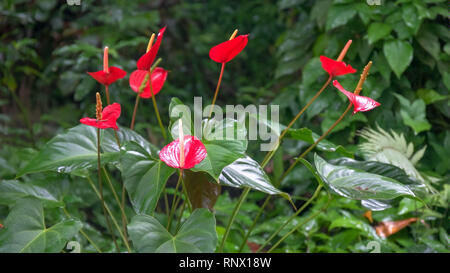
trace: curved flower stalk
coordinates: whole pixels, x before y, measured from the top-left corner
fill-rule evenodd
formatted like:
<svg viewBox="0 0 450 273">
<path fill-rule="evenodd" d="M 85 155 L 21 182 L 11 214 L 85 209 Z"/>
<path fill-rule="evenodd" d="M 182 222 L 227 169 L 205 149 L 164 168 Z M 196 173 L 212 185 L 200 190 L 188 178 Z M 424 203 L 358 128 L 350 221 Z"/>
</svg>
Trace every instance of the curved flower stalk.
<svg viewBox="0 0 450 273">
<path fill-rule="evenodd" d="M 209 57 L 214 61 L 222 64 L 220 73 L 218 81 L 211 106 L 211 111 L 210 109 L 209 117 L 211 116 L 213 108 L 215 104 L 220 87 L 223 75 L 225 64 L 230 61 L 240 53 L 246 46 L 248 42 L 248 34 L 244 35 L 240 35 L 236 37 L 238 30 L 236 29 L 230 37 L 228 41 L 223 42 L 211 48 L 209 52 Z"/>
<path fill-rule="evenodd" d="M 108 54 L 108 47 L 104 47 L 103 66 L 103 70 L 102 70 L 95 72 L 86 72 L 93 78 L 100 83 L 105 86 L 106 96 L 108 105 L 112 103 L 110 101 L 109 90 L 109 85 L 120 79 L 124 78 L 126 76 L 127 72 L 117 67 L 113 66 L 109 67 Z"/>
</svg>

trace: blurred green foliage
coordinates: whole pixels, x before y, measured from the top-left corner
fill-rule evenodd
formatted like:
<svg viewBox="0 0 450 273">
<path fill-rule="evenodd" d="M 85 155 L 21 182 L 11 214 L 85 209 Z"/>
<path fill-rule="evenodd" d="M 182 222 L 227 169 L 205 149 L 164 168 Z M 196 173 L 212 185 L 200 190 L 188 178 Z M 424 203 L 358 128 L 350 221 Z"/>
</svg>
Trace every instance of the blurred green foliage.
<svg viewBox="0 0 450 273">
<path fill-rule="evenodd" d="M 186 104 L 193 104 L 193 96 L 203 96 L 205 106 L 212 96 L 221 66 L 208 58 L 208 51 L 214 45 L 227 39 L 234 29 L 250 34 L 248 46 L 238 57 L 227 65 L 217 104 L 280 104 L 281 123 L 286 124 L 315 93 L 327 78 L 318 61 L 321 54 L 335 59 L 349 38 L 354 41 L 344 60 L 359 71 L 338 79 L 347 90 L 353 89 L 365 64 L 371 59 L 374 65 L 361 93 L 380 102 L 382 106 L 373 111 L 346 118 L 328 139 L 359 156 L 357 131 L 367 125 L 401 132 L 418 149 L 426 146 L 424 158 L 415 166 L 422 172 L 442 180 L 435 186 L 441 194 L 432 197 L 436 206 L 422 211 L 425 218 L 435 221 L 430 230 L 420 224 L 411 226 L 412 240 L 404 230 L 393 241 L 383 244 L 382 251 L 445 251 L 448 246 L 448 212 L 450 157 L 450 70 L 450 40 L 448 3 L 444 0 L 413 0 L 381 1 L 381 5 L 368 5 L 366 1 L 348 0 L 326 0 L 180 1 L 176 0 L 138 1 L 115 0 L 111 1 L 81 0 L 81 5 L 68 5 L 66 1 L 46 0 L 35 1 L 5 0 L 0 3 L 0 143 L 0 177 L 11 180 L 36 150 L 31 147 L 40 147 L 51 137 L 65 128 L 74 127 L 82 116 L 94 114 L 94 93 L 103 88 L 85 73 L 100 70 L 102 63 L 102 47 L 110 47 L 110 65 L 119 66 L 130 74 L 135 68 L 136 60 L 144 53 L 150 34 L 166 24 L 168 28 L 158 56 L 163 58 L 162 66 L 170 71 L 167 83 L 157 99 L 164 123 L 169 124 L 168 109 L 171 97 L 177 96 Z M 371 235 L 363 227 L 368 224 L 362 216 L 363 211 L 356 201 L 339 198 L 331 202 L 329 210 L 300 230 L 284 243 L 283 251 L 329 252 L 334 251 L 367 251 L 366 244 Z M 293 128 L 307 127 L 319 134 L 327 130 L 342 112 L 349 101 L 330 86 L 296 123 Z M 289 204 L 277 198 L 250 239 L 262 244 L 264 233 L 274 229 L 290 212 Z M 136 95 L 128 86 L 128 76 L 110 87 L 112 100 L 121 103 L 123 113 L 118 123 L 128 127 Z M 162 141 L 151 102 L 147 100 L 140 104 L 136 129 L 155 143 Z M 286 180 L 282 189 L 296 196 L 309 196 L 314 189 L 314 178 L 300 165 Z M 290 140 L 284 143 L 270 167 L 270 174 L 275 177 L 283 172 L 287 159 L 299 154 L 306 144 Z M 237 220 L 243 230 L 249 226 L 258 208 L 255 204 L 262 199 L 262 193 L 252 193 Z M 416 208 L 404 210 L 406 205 L 373 216 L 379 220 L 417 216 Z M 219 222 L 226 223 L 233 207 L 226 193 L 220 197 L 216 207 Z M 88 187 L 83 186 L 77 195 L 66 197 L 68 204 L 88 207 L 84 200 L 95 200 Z M 226 251 L 236 251 L 242 239 L 242 231 L 233 228 Z M 98 241 L 102 236 L 94 226 L 86 226 L 87 232 Z M 326 203 L 325 194 L 307 213 L 312 213 Z M 69 191 L 69 184 L 64 177 L 64 183 L 57 184 L 61 191 Z M 264 155 L 256 151 L 256 145 L 249 144 L 254 148 L 254 158 L 261 160 Z M 56 222 L 62 216 L 51 213 L 47 217 Z M 80 219 L 87 218 L 85 214 L 72 211 Z M 52 180 L 59 181 L 63 176 L 55 174 Z M 6 207 L 0 207 L 0 215 L 5 215 Z M 102 245 L 112 246 L 111 241 L 102 241 Z M 342 225 L 343 218 L 352 220 Z M 330 152 L 327 157 L 338 157 Z"/>
</svg>

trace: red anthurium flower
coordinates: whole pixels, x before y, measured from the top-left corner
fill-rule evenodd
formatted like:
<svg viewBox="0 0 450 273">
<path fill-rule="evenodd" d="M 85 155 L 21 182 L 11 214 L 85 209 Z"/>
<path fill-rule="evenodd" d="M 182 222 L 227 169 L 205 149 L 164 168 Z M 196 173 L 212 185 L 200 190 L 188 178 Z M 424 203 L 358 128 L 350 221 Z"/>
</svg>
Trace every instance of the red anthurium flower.
<svg viewBox="0 0 450 273">
<path fill-rule="evenodd" d="M 110 68 L 108 65 L 108 47 L 105 47 L 104 52 L 104 59 L 103 70 L 95 72 L 87 72 L 87 73 L 100 83 L 107 86 L 113 83 L 119 79 L 126 77 L 127 72 L 117 67 L 111 66 Z"/>
<path fill-rule="evenodd" d="M 363 112 L 371 110 L 380 105 L 378 102 L 368 97 L 362 96 L 357 95 L 344 89 L 337 80 L 333 80 L 333 85 L 340 91 L 346 95 L 352 104 L 353 104 L 354 108 L 353 114 L 357 113 L 358 112 Z"/>
<path fill-rule="evenodd" d="M 159 49 L 166 27 L 163 27 L 159 32 L 157 39 L 154 45 L 152 45 L 150 49 L 142 56 L 140 58 L 137 63 L 137 66 L 138 70 L 148 70 L 152 67 L 151 66 L 155 59 Z"/>
<path fill-rule="evenodd" d="M 180 150 L 180 146 L 179 138 L 173 141 L 167 145 L 160 151 L 159 155 L 161 160 L 163 161 L 169 166 L 173 168 L 186 169 L 192 168 L 199 163 L 206 157 L 207 153 L 206 149 L 204 145 L 198 138 L 194 136 L 186 135 L 184 138 L 184 145 Z M 182 150 L 184 150 L 184 156 L 182 154 Z M 183 156 L 185 161 L 183 163 Z"/>
<path fill-rule="evenodd" d="M 248 42 L 248 34 L 246 35 L 240 35 L 232 39 L 219 44 L 211 48 L 209 52 L 209 55 L 212 60 L 219 63 L 225 63 L 230 61 L 236 56 L 244 49 Z"/>
<path fill-rule="evenodd" d="M 347 74 L 356 72 L 356 70 L 349 65 L 348 65 L 341 61 L 337 61 L 324 56 L 320 56 L 320 59 L 323 69 L 328 72 L 331 77 L 333 77 Z"/>
<path fill-rule="evenodd" d="M 98 106 L 97 108 L 97 113 L 101 113 L 100 115 L 98 114 L 96 119 L 87 117 L 80 119 L 80 123 L 87 125 L 102 129 L 111 128 L 115 130 L 119 129 L 116 123 L 116 121 L 120 116 L 121 112 L 121 108 L 120 104 L 116 103 L 107 106 L 100 112 Z M 100 107 L 101 109 L 101 104 Z"/>
<path fill-rule="evenodd" d="M 153 96 L 160 92 L 166 80 L 168 73 L 168 71 L 160 67 L 156 67 L 153 71 L 151 75 L 152 90 L 150 90 L 150 81 L 147 81 L 146 85 L 142 92 L 138 95 L 143 98 L 151 98 L 153 90 Z M 130 76 L 129 82 L 130 86 L 134 92 L 138 92 L 141 85 L 146 76 L 150 72 L 147 70 L 135 70 Z"/>
</svg>

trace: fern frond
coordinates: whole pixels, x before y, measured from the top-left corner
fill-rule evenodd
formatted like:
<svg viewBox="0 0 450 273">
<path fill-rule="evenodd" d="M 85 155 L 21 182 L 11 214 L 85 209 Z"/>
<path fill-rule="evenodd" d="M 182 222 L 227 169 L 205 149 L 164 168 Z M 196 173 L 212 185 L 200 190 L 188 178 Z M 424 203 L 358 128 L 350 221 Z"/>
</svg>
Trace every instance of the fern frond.
<svg viewBox="0 0 450 273">
<path fill-rule="evenodd" d="M 425 179 L 414 166 L 423 156 L 426 148 L 426 146 L 414 153 L 414 147 L 413 143 L 407 143 L 407 142 L 403 134 L 399 134 L 391 130 L 390 134 L 377 125 L 377 129 L 366 128 L 357 133 L 368 142 L 359 145 L 359 148 L 366 160 L 376 161 L 393 165 L 405 170 L 406 174 L 424 183 L 425 183 Z"/>
</svg>

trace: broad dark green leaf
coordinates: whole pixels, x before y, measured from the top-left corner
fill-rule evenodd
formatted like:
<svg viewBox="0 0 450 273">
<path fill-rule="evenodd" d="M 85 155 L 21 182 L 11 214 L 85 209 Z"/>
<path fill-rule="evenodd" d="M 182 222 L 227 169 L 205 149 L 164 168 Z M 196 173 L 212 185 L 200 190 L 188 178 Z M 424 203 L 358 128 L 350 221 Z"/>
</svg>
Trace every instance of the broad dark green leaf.
<svg viewBox="0 0 450 273">
<path fill-rule="evenodd" d="M 357 12 L 351 4 L 347 4 L 349 5 L 335 5 L 330 8 L 328 12 L 327 20 L 326 25 L 326 30 L 330 30 L 340 26 L 344 25 L 355 16 Z"/>
<path fill-rule="evenodd" d="M 407 196 L 415 198 L 415 194 L 406 186 L 393 179 L 388 177 L 366 172 L 345 166 L 339 166 L 328 163 L 316 154 L 315 155 L 315 165 L 318 172 L 326 184 L 332 192 L 338 195 L 353 199 L 361 200 L 365 199 L 386 200 L 393 199 L 400 196 Z"/>
<path fill-rule="evenodd" d="M 219 177 L 219 182 L 224 185 L 229 186 L 241 188 L 245 187 L 249 187 L 252 189 L 267 193 L 267 194 L 274 195 L 278 194 L 287 199 L 291 200 L 288 194 L 277 189 L 272 185 L 269 178 L 259 164 L 250 157 L 246 156 L 247 157 L 238 159 L 231 164 L 225 167 L 222 171 Z"/>
<path fill-rule="evenodd" d="M 76 174 L 76 171 L 97 167 L 97 129 L 93 127 L 81 124 L 70 129 L 66 132 L 56 136 L 47 143 L 41 150 L 17 175 L 18 177 L 29 173 L 48 171 L 56 171 L 62 173 L 72 173 Z M 102 151 L 101 158 L 102 164 L 114 162 L 119 160 L 120 152 L 112 129 L 101 130 L 101 143 Z M 148 142 L 136 133 L 126 128 L 120 127 L 118 134 L 121 143 L 132 140 L 141 143 L 145 143 L 149 146 Z"/>
<path fill-rule="evenodd" d="M 189 170 L 183 170 L 183 181 L 186 188 L 189 199 L 194 209 L 201 208 L 207 208 L 212 211 L 215 204 L 220 193 L 221 188 L 219 184 L 214 181 L 209 181 L 213 179 L 205 172 L 193 172 Z"/>
<path fill-rule="evenodd" d="M 223 168 L 232 163 L 237 159 L 245 156 L 245 152 L 247 148 L 246 132 L 246 128 L 233 119 L 226 119 L 219 121 L 213 119 L 208 121 L 206 120 L 203 121 L 203 136 L 202 141 L 206 148 L 207 152 L 206 158 L 200 163 L 190 170 L 195 171 L 203 171 L 208 173 L 217 180 Z"/>
<path fill-rule="evenodd" d="M 397 75 L 398 79 L 410 64 L 413 58 L 413 47 L 408 42 L 399 40 L 392 40 L 384 42 L 383 49 L 384 54 L 390 66 L 394 72 Z"/>
<path fill-rule="evenodd" d="M 149 147 L 143 147 L 135 142 L 128 142 L 123 148 L 125 152 L 121 158 L 122 177 L 124 182 L 132 204 L 135 211 L 140 214 L 152 214 L 156 206 L 162 191 L 168 179 L 173 173 L 175 170 L 159 160 L 151 157 L 151 152 Z"/>
<path fill-rule="evenodd" d="M 81 229 L 82 225 L 80 221 L 72 219 L 62 221 L 48 228 L 45 226 L 44 213 L 43 208 L 39 200 L 32 198 L 26 198 L 18 201 L 11 211 L 4 223 L 4 229 L 0 234 L 0 252 L 19 253 L 43 253 L 41 252 L 57 253 L 61 251 L 67 242 Z"/>
<path fill-rule="evenodd" d="M 43 202 L 49 207 L 60 207 L 64 206 L 64 202 L 52 193 L 46 189 L 30 183 L 26 183 L 15 180 L 4 180 L 0 182 L 0 204 L 7 205 L 13 204 L 19 199 L 27 197 L 34 197 L 41 200 Z"/>
<path fill-rule="evenodd" d="M 213 214 L 206 209 L 196 209 L 186 221 L 182 225 L 179 231 L 174 235 L 170 234 L 154 217 L 146 215 L 138 215 L 133 217 L 128 227 L 130 237 L 137 251 L 141 253 L 186 253 L 213 252 L 217 245 L 216 222 Z"/>
<path fill-rule="evenodd" d="M 392 28 L 387 24 L 379 22 L 374 22 L 369 26 L 367 35 L 369 44 L 373 44 L 379 40 L 389 35 L 392 30 Z"/>
<path fill-rule="evenodd" d="M 310 144 L 312 144 L 319 139 L 320 136 L 310 130 L 310 129 L 306 128 L 303 128 L 299 129 L 289 129 L 287 134 L 285 135 L 289 138 L 291 138 L 297 140 L 301 140 L 306 142 Z M 318 150 L 322 151 L 331 152 L 337 152 L 341 154 L 342 155 L 349 157 L 353 157 L 353 154 L 348 151 L 343 147 L 340 145 L 336 145 L 329 141 L 324 139 L 316 146 Z"/>
<path fill-rule="evenodd" d="M 402 10 L 402 16 L 403 20 L 408 28 L 410 28 L 413 34 L 416 34 L 419 29 L 422 22 L 422 20 L 418 18 L 417 10 L 414 5 L 410 4 L 406 4 L 408 5 L 403 5 Z"/>
</svg>

